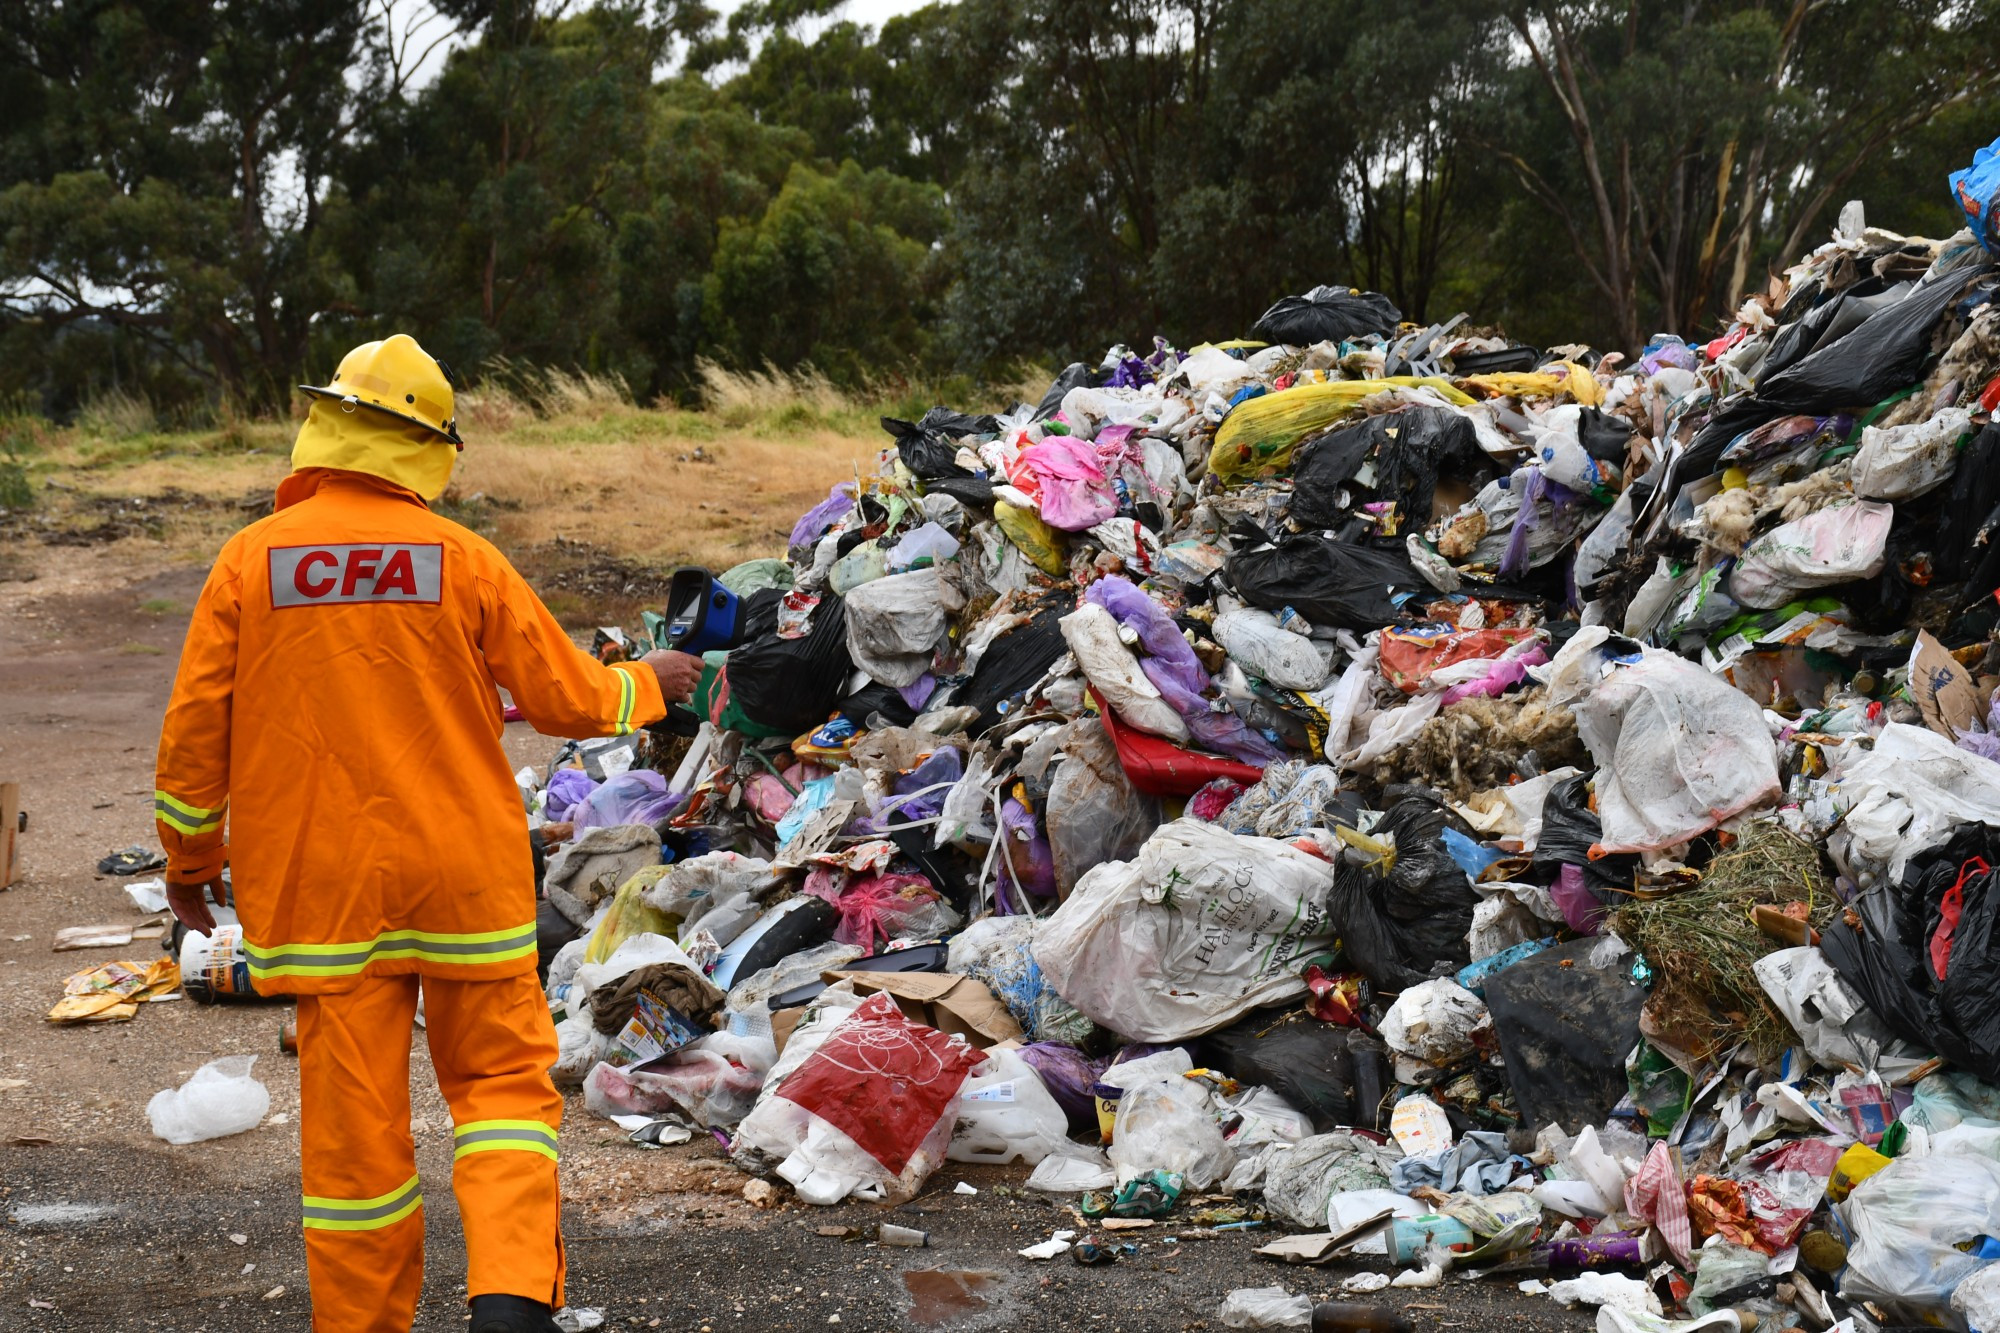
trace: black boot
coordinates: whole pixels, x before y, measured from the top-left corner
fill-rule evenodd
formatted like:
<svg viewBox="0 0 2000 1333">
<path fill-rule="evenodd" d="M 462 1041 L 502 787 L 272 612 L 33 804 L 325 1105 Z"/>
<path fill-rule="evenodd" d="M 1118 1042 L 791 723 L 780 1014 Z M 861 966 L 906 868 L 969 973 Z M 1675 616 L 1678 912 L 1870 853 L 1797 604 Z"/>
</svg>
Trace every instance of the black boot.
<svg viewBox="0 0 2000 1333">
<path fill-rule="evenodd" d="M 548 1304 L 509 1294 L 488 1294 L 473 1297 L 470 1302 L 470 1333 L 560 1333 L 560 1327 L 553 1318 Z"/>
</svg>

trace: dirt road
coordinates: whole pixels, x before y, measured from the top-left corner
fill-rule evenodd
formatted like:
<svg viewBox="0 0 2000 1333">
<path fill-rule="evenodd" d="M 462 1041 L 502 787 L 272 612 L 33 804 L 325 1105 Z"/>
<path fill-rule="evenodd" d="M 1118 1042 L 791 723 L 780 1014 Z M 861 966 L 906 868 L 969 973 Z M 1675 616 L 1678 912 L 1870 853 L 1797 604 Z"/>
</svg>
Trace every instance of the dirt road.
<svg viewBox="0 0 2000 1333">
<path fill-rule="evenodd" d="M 151 778 L 159 721 L 202 568 L 169 564 L 165 547 L 130 538 L 99 547 L 43 547 L 12 553 L 38 577 L 0 584 L 0 780 L 20 780 L 30 820 L 23 881 L 0 895 L 0 1328 L 45 1330 L 256 1330 L 307 1327 L 307 1286 L 298 1220 L 296 1063 L 277 1049 L 283 1006 L 207 1007 L 184 1001 L 146 1005 L 130 1023 L 57 1029 L 43 1020 L 69 973 L 110 958 L 147 958 L 157 943 L 53 954 L 50 941 L 61 926 L 139 920 L 117 879 L 95 875 L 95 862 L 112 849 L 152 841 Z M 561 1136 L 573 1305 L 602 1308 L 609 1327 L 685 1330 L 1088 1329 L 1132 1333 L 1215 1328 L 1218 1301 L 1231 1288 L 1277 1284 L 1324 1297 L 1355 1267 L 1281 1271 L 1249 1256 L 1259 1239 L 1247 1233 L 1179 1234 L 1171 1224 L 1133 1233 L 1139 1251 L 1110 1269 L 1026 1262 L 1013 1252 L 1071 1222 L 1060 1201 L 1014 1189 L 1022 1173 L 997 1167 L 946 1171 L 904 1209 L 751 1207 L 740 1175 L 712 1140 L 654 1153 L 635 1149 L 573 1099 Z M 414 1122 L 426 1195 L 429 1268 L 417 1329 L 463 1327 L 463 1254 L 449 1182 L 450 1122 L 419 1040 L 413 1062 Z M 215 1056 L 253 1052 L 273 1103 L 265 1125 L 236 1137 L 178 1148 L 151 1137 L 144 1104 Z M 1407 1296 L 1419 1329 L 1580 1329 L 1590 1322 L 1511 1289 L 1457 1285 Z M 883 1249 L 864 1239 L 884 1218 L 933 1233 L 932 1249 Z M 952 1300 L 921 1293 L 956 1280 L 905 1276 L 928 1269 L 991 1274 L 974 1296 Z M 545 764 L 555 744 L 517 724 L 507 738 L 515 762 Z M 857 1229 L 853 1238 L 819 1234 L 838 1225 Z M 982 1191 L 974 1197 L 952 1192 L 961 1179 Z"/>
</svg>

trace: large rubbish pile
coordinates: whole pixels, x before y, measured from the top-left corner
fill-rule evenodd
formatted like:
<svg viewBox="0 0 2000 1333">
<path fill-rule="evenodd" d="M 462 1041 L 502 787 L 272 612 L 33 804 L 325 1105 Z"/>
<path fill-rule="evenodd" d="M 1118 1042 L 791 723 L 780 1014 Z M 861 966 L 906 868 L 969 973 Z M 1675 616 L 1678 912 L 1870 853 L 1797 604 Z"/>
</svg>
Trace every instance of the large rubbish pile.
<svg viewBox="0 0 2000 1333">
<path fill-rule="evenodd" d="M 1661 336 L 1639 358 L 1524 346 L 1456 322 L 1416 329 L 1381 296 L 1328 287 L 1279 303 L 1247 341 L 1128 352 L 1064 370 L 1038 404 L 890 421 L 881 468 L 801 516 L 784 559 L 685 575 L 664 615 L 600 638 L 603 653 L 707 649 L 695 708 L 656 732 L 571 746 L 523 787 L 545 869 L 544 935 L 565 1080 L 594 1111 L 725 1131 L 738 1164 L 813 1203 L 910 1197 L 944 1161 L 1019 1162 L 1095 1220 L 1164 1215 L 1214 1193 L 1306 1239 L 1272 1247 L 1278 1258 L 1373 1250 L 1416 1286 L 1454 1271 L 1541 1277 L 1618 1329 L 1750 1309 L 1783 1328 L 2000 1319 L 2000 649 L 2000 424 L 2000 270 L 1970 232 L 1939 243 L 1867 228 L 1851 204 L 1840 230 L 1703 346 Z M 1225 1317 L 1298 1321 L 1297 1302 L 1250 1292 Z"/>
</svg>

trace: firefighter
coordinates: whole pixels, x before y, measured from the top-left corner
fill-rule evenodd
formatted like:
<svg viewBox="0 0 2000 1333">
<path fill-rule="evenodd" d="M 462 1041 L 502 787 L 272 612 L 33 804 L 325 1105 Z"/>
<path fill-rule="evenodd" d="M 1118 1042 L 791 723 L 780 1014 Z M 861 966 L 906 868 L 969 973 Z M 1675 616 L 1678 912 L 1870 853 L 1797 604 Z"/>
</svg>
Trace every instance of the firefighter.
<svg viewBox="0 0 2000 1333">
<path fill-rule="evenodd" d="M 576 738 L 624 734 L 658 719 L 699 681 L 700 661 L 676 652 L 605 666 L 575 646 L 518 573 L 490 543 L 426 507 L 444 491 L 460 448 L 451 371 L 403 334 L 350 351 L 327 386 L 300 386 L 312 399 L 273 513 L 224 545 L 195 607 L 159 743 L 155 803 L 173 911 L 192 930 L 214 928 L 204 895 L 223 904 L 225 863 L 257 992 L 298 996 L 303 1215 L 316 1330 L 409 1330 L 421 1284 L 424 1213 L 410 1128 L 409 1061 L 420 987 L 432 1064 L 454 1120 L 453 1184 L 465 1236 L 472 1333 L 547 1333 L 565 1297 L 557 1167 L 561 1101 L 549 1077 L 557 1042 L 536 974 L 536 889 L 519 796 L 502 743 L 501 686 L 539 731 Z"/>
</svg>

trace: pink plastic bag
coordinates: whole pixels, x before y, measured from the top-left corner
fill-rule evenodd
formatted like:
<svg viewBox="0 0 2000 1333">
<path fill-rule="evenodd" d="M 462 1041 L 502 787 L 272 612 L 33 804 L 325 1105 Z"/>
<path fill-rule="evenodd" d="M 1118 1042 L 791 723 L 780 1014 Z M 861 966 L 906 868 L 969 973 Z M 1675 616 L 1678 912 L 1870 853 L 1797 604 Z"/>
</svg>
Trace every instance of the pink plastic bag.
<svg viewBox="0 0 2000 1333">
<path fill-rule="evenodd" d="M 1024 450 L 1017 461 L 1017 470 L 1027 470 L 1039 484 L 1040 516 L 1049 526 L 1066 531 L 1082 531 L 1112 518 L 1117 512 L 1116 496 L 1105 476 L 1095 449 L 1088 442 L 1060 435 Z"/>
</svg>

